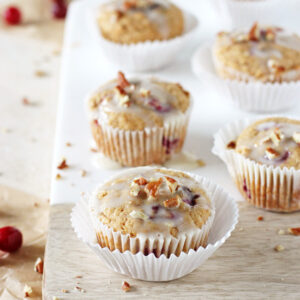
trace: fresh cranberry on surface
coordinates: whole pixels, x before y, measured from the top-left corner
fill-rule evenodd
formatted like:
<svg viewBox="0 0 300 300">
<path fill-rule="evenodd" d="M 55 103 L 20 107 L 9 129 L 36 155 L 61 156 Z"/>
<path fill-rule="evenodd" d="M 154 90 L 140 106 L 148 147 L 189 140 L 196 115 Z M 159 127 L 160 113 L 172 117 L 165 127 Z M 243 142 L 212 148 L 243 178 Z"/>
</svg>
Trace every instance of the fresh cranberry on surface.
<svg viewBox="0 0 300 300">
<path fill-rule="evenodd" d="M 16 25 L 20 24 L 22 17 L 22 16 L 21 12 L 19 8 L 15 6 L 10 6 L 5 9 L 3 17 L 4 17 L 4 21 L 9 25 Z"/>
<path fill-rule="evenodd" d="M 22 233 L 16 228 L 11 226 L 8 226 L 0 228 L 0 250 L 6 252 L 14 252 L 18 250 L 22 245 Z"/>
<path fill-rule="evenodd" d="M 53 0 L 52 7 L 52 16 L 57 19 L 64 19 L 66 17 L 67 11 L 67 6 L 64 0 Z"/>
</svg>

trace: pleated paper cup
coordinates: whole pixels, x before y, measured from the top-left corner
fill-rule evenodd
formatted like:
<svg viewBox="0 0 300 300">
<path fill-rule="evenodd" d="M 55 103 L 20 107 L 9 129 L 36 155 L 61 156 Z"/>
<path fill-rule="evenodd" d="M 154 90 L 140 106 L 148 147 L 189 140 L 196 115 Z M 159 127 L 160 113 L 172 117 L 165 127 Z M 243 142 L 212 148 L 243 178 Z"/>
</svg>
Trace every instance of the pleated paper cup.
<svg viewBox="0 0 300 300">
<path fill-rule="evenodd" d="M 282 11 L 282 9 L 286 9 L 287 4 L 279 0 L 213 0 L 212 2 L 214 5 L 221 20 L 231 29 L 249 26 L 255 22 L 258 22 L 266 24 L 276 24 L 280 18 L 280 14 Z"/>
<path fill-rule="evenodd" d="M 103 37 L 97 23 L 97 17 L 95 13 L 99 7 L 95 5 L 87 15 L 90 32 L 93 38 L 99 45 L 108 59 L 121 69 L 127 71 L 144 72 L 146 71 L 157 70 L 165 67 L 175 60 L 180 53 L 189 43 L 192 39 L 198 26 L 198 21 L 195 16 L 183 10 L 184 20 L 184 31 L 182 35 L 168 40 L 158 41 L 150 41 L 133 44 L 121 44 L 110 41 Z"/>
<path fill-rule="evenodd" d="M 212 152 L 223 160 L 227 167 L 229 172 L 245 200 L 256 207 L 278 212 L 291 212 L 300 210 L 300 171 L 293 168 L 282 168 L 260 164 L 247 158 L 233 150 L 227 149 L 228 143 L 236 140 L 243 130 L 245 128 L 257 120 L 256 118 L 251 120 L 242 120 L 231 123 L 218 131 L 214 137 L 214 146 Z"/>
<path fill-rule="evenodd" d="M 223 98 L 227 99 L 241 110 L 264 113 L 280 111 L 288 109 L 292 107 L 297 103 L 300 92 L 300 81 L 277 83 L 265 83 L 257 81 L 249 81 L 249 78 L 243 74 L 236 72 L 232 73 L 232 70 L 224 70 L 217 61 L 215 65 L 214 64 L 213 53 L 211 43 L 198 48 L 192 59 L 192 67 L 195 74 L 209 86 L 217 92 Z M 216 67 L 221 73 L 226 71 L 226 75 L 231 74 L 233 79 L 223 79 L 217 74 Z"/>
<path fill-rule="evenodd" d="M 90 247 L 106 266 L 116 272 L 138 279 L 150 281 L 167 281 L 176 279 L 185 276 L 197 268 L 207 260 L 226 240 L 234 229 L 238 221 L 238 210 L 236 202 L 218 186 L 210 182 L 206 179 L 195 175 L 203 187 L 207 192 L 215 206 L 215 215 L 210 230 L 206 247 L 200 246 L 196 251 L 192 249 L 186 252 L 182 251 L 179 255 L 172 254 L 168 257 L 163 253 L 157 258 L 153 252 L 147 255 L 140 251 L 134 254 L 129 249 L 122 252 L 118 249 L 112 250 L 107 247 L 101 247 L 97 241 L 97 234 L 92 221 L 86 201 L 80 200 L 75 206 L 72 211 L 71 218 L 72 225 L 77 236 Z"/>
</svg>

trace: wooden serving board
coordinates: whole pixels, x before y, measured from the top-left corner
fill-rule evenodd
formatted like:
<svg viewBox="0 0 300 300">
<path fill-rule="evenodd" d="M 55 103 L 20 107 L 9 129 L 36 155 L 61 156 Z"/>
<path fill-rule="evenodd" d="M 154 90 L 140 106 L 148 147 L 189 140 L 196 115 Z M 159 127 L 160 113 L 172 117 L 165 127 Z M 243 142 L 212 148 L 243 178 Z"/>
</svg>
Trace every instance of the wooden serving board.
<svg viewBox="0 0 300 300">
<path fill-rule="evenodd" d="M 155 283 L 136 280 L 116 273 L 106 268 L 95 254 L 83 243 L 76 236 L 70 224 L 70 214 L 73 204 L 59 204 L 51 207 L 50 218 L 50 225 L 45 257 L 44 289 L 43 294 L 45 300 L 52 300 L 54 295 L 60 299 L 134 299 L 242 299 L 300 299 L 300 238 L 289 234 L 279 235 L 278 230 L 300 225 L 300 213 L 288 214 L 281 214 L 268 212 L 253 208 L 244 202 L 239 203 L 240 211 L 240 221 L 232 235 L 220 249 L 199 268 L 190 274 L 180 279 L 169 282 Z M 132 290 L 125 294 L 121 288 L 123 279 L 127 281 L 132 285 Z M 279 244 L 286 248 L 281 252 L 277 252 L 272 248 Z M 84 293 L 77 290 L 76 286 L 85 289 Z M 256 220 L 259 215 L 264 217 L 263 221 Z M 69 293 L 62 293 L 63 288 Z M 75 278 L 80 275 L 83 278 Z"/>
<path fill-rule="evenodd" d="M 90 144 L 91 137 L 84 108 L 84 97 L 103 83 L 115 77 L 119 67 L 112 64 L 104 57 L 97 42 L 90 34 L 87 18 L 90 14 L 90 5 L 102 0 L 83 0 L 74 2 L 68 10 L 62 64 L 60 98 L 57 121 L 58 122 L 53 165 L 49 230 L 45 256 L 43 295 L 44 299 L 51 300 L 55 296 L 59 299 L 117 299 L 121 298 L 152 299 L 188 298 L 203 299 L 287 299 L 300 299 L 300 269 L 299 260 L 300 238 L 288 235 L 278 235 L 277 230 L 299 225 L 300 213 L 287 215 L 264 212 L 241 204 L 240 223 L 233 235 L 204 265 L 186 277 L 167 283 L 154 283 L 135 280 L 114 273 L 106 268 L 90 249 L 76 237 L 70 225 L 70 213 L 73 206 L 80 198 L 81 192 L 90 192 L 101 182 L 114 174 L 116 170 L 102 170 L 93 165 Z M 180 82 L 195 98 L 185 145 L 186 150 L 192 152 L 205 161 L 206 167 L 195 169 L 194 173 L 207 177 L 220 185 L 238 201 L 242 200 L 223 163 L 211 153 L 213 142 L 212 136 L 220 127 L 233 120 L 244 118 L 250 115 L 234 108 L 221 96 L 215 94 L 194 76 L 190 67 L 190 58 L 196 47 L 207 37 L 212 38 L 220 23 L 211 19 L 211 25 L 205 24 L 211 14 L 206 1 L 195 1 L 173 0 L 178 4 L 199 17 L 202 25 L 195 38 L 169 67 L 147 75 L 153 75 L 171 82 Z M 122 280 L 128 280 L 133 287 L 131 292 L 125 294 L 121 289 Z M 66 157 L 69 169 L 58 171 L 57 167 L 62 157 Z M 272 248 L 278 244 L 285 245 L 286 251 L 276 253 Z M 259 222 L 256 217 L 261 214 L 265 216 L 265 221 Z M 83 178 L 80 174 L 83 169 L 88 173 Z M 55 180 L 57 173 L 61 174 L 61 180 Z M 126 72 L 126 76 L 136 76 L 136 74 Z M 82 294 L 76 286 L 87 291 Z M 293 113 L 300 111 L 298 106 Z"/>
</svg>

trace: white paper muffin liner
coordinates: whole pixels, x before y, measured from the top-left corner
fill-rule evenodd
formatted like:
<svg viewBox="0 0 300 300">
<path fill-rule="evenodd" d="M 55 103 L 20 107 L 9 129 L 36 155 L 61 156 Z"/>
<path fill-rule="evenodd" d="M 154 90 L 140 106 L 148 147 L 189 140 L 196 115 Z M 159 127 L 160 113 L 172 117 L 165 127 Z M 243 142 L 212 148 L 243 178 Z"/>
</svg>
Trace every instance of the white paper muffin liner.
<svg viewBox="0 0 300 300">
<path fill-rule="evenodd" d="M 94 6 L 87 15 L 90 31 L 93 37 L 99 44 L 105 54 L 109 59 L 112 62 L 121 69 L 127 71 L 143 72 L 147 71 L 160 69 L 170 64 L 179 55 L 181 51 L 191 40 L 198 26 L 198 21 L 196 17 L 189 13 L 183 10 L 185 30 L 183 34 L 170 40 L 158 41 L 150 41 L 129 45 L 116 43 L 103 38 L 96 20 L 95 10 L 96 12 L 100 5 Z"/>
<path fill-rule="evenodd" d="M 250 119 L 233 122 L 222 128 L 214 135 L 214 145 L 212 151 L 215 155 L 219 156 L 225 163 L 229 172 L 241 193 L 248 202 L 257 207 L 279 212 L 290 212 L 300 210 L 300 170 L 295 170 L 295 168 L 285 168 L 263 165 L 247 158 L 233 150 L 227 149 L 228 143 L 237 139 L 237 138 L 246 127 L 258 120 L 258 118 L 254 119 Z"/>
<path fill-rule="evenodd" d="M 280 19 L 280 15 L 281 9 L 277 9 L 280 8 L 285 9 L 280 0 L 241 0 L 243 1 L 235 0 L 213 0 L 213 3 L 216 8 L 219 15 L 221 19 L 228 27 L 232 29 L 251 25 L 252 24 L 257 21 L 261 23 L 268 24 L 276 24 Z"/>
<path fill-rule="evenodd" d="M 115 232 L 107 226 L 99 222 L 97 214 L 92 209 L 92 203 L 90 208 L 92 220 L 97 233 L 99 243 L 104 248 L 108 243 L 108 248 L 111 250 L 119 249 L 122 253 L 128 250 L 134 254 L 138 252 L 141 252 L 146 255 L 153 252 L 158 257 L 163 254 L 168 257 L 172 254 L 179 255 L 183 252 L 187 252 L 191 249 L 197 249 L 201 246 L 206 247 L 208 236 L 214 219 L 215 211 L 214 203 L 212 200 L 211 214 L 201 229 L 195 229 L 180 235 L 176 238 L 172 237 L 164 237 L 161 235 L 156 235 L 152 236 L 139 234 L 134 238 L 130 237 L 130 235 L 125 235 L 118 232 Z M 157 167 L 140 167 L 136 168 L 130 169 L 120 173 L 112 178 L 118 178 L 122 175 L 123 176 L 140 173 L 149 170 L 155 169 Z M 97 199 L 97 194 L 102 185 L 96 189 L 96 190 L 92 196 L 93 199 Z M 198 179 L 193 175 L 191 175 L 196 180 Z M 164 168 L 162 169 L 169 170 Z"/>
<path fill-rule="evenodd" d="M 176 279 L 185 276 L 197 268 L 207 260 L 226 240 L 234 229 L 238 221 L 238 210 L 236 202 L 220 187 L 204 178 L 197 175 L 189 174 L 198 180 L 209 195 L 211 200 L 215 205 L 215 215 L 211 229 L 208 238 L 208 243 L 206 247 L 199 247 L 197 251 L 189 249 L 188 253 L 183 252 L 178 256 L 173 254 L 168 258 L 164 255 L 157 257 L 152 253 L 148 255 L 144 255 L 140 252 L 134 254 L 128 251 L 122 253 L 118 250 L 111 251 L 107 248 L 101 248 L 97 242 L 96 233 L 88 209 L 88 205 L 84 200 L 80 200 L 73 209 L 71 215 L 71 219 L 72 225 L 77 236 L 92 249 L 106 266 L 116 272 L 138 279 L 150 281 L 167 281 Z"/>
<path fill-rule="evenodd" d="M 85 105 L 91 128 L 93 137 L 100 152 L 105 156 L 119 163 L 123 166 L 127 166 L 131 167 L 155 164 L 162 164 L 169 159 L 175 154 L 181 151 L 185 141 L 188 125 L 193 104 L 193 98 L 190 96 L 190 104 L 185 113 L 178 116 L 174 116 L 170 121 L 164 123 L 163 127 L 146 128 L 140 131 L 123 130 L 109 126 L 105 120 L 101 120 L 98 114 L 91 111 L 88 104 L 90 99 L 95 93 L 94 91 L 85 98 Z M 138 78 L 129 78 L 129 80 L 135 80 Z M 97 118 L 97 124 L 93 121 Z"/>
<path fill-rule="evenodd" d="M 217 74 L 213 61 L 213 54 L 211 45 L 206 44 L 197 49 L 192 59 L 192 67 L 194 72 L 199 78 L 205 82 L 220 95 L 226 99 L 242 110 L 258 112 L 272 112 L 281 111 L 292 107 L 296 104 L 300 90 L 300 81 L 294 82 L 272 83 L 265 83 L 257 81 L 247 82 L 237 80 L 223 79 Z"/>
</svg>

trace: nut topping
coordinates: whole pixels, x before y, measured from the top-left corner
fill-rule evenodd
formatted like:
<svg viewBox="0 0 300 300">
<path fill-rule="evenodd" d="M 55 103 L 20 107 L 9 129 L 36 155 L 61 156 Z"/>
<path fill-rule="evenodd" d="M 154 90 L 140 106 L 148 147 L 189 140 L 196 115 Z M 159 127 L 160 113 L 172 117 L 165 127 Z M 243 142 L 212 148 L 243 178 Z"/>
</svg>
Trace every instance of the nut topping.
<svg viewBox="0 0 300 300">
<path fill-rule="evenodd" d="M 130 217 L 140 219 L 145 220 L 149 219 L 149 217 L 141 211 L 135 210 L 133 210 L 129 215 Z"/>
<path fill-rule="evenodd" d="M 178 186 L 179 188 L 177 181 L 174 179 L 170 177 L 166 176 L 164 177 L 168 187 L 171 193 L 173 193 L 178 190 Z"/>
<path fill-rule="evenodd" d="M 134 183 L 138 184 L 139 185 L 146 185 L 148 182 L 145 178 L 141 177 L 140 178 L 134 179 Z"/>
<path fill-rule="evenodd" d="M 151 91 L 143 88 L 141 88 L 140 91 L 140 95 L 145 98 L 149 97 L 151 93 Z"/>
<path fill-rule="evenodd" d="M 235 149 L 236 147 L 236 142 L 234 141 L 230 141 L 227 145 L 227 149 Z"/>
<path fill-rule="evenodd" d="M 300 236 L 300 227 L 296 227 L 294 228 L 288 228 L 288 232 L 293 235 L 298 236 Z"/>
<path fill-rule="evenodd" d="M 248 34 L 248 37 L 250 41 L 258 41 L 259 39 L 258 25 L 257 21 L 251 28 Z"/>
<path fill-rule="evenodd" d="M 278 128 L 274 129 L 276 130 L 273 130 L 270 136 L 271 139 L 273 143 L 277 146 L 279 146 L 280 142 L 284 139 L 284 136 Z"/>
<path fill-rule="evenodd" d="M 125 91 L 121 86 L 118 85 L 115 87 L 117 98 L 118 99 L 121 106 L 127 106 L 127 108 L 130 104 L 130 99 L 126 92 Z"/>
<path fill-rule="evenodd" d="M 65 169 L 69 167 L 67 163 L 65 157 L 64 159 L 63 157 L 61 162 L 57 167 L 57 168 L 63 170 L 61 169 Z"/>
<path fill-rule="evenodd" d="M 117 80 L 118 86 L 119 86 L 123 89 L 125 89 L 125 88 L 130 86 L 130 84 L 123 73 L 119 71 L 118 74 Z"/>
<path fill-rule="evenodd" d="M 265 152 L 266 156 L 269 160 L 273 160 L 279 157 L 280 155 L 280 153 L 274 149 L 270 147 L 268 147 Z"/>
<path fill-rule="evenodd" d="M 34 271 L 38 273 L 43 274 L 43 264 L 44 264 L 42 259 L 39 257 L 36 261 L 34 267 Z"/>
<path fill-rule="evenodd" d="M 298 144 L 300 144 L 300 132 L 295 132 L 293 135 L 293 140 Z"/>
<path fill-rule="evenodd" d="M 149 200 L 154 200 L 156 198 L 158 191 L 158 190 L 162 183 L 162 178 L 160 178 L 156 181 L 151 181 L 145 186 L 145 190 L 148 196 Z"/>
<path fill-rule="evenodd" d="M 24 290 L 24 295 L 26 298 L 31 296 L 33 292 L 32 288 L 28 285 L 26 284 L 25 283 Z"/>
<path fill-rule="evenodd" d="M 129 283 L 127 281 L 123 281 L 122 285 L 122 289 L 125 293 L 126 292 L 130 291 L 131 287 Z"/>
<path fill-rule="evenodd" d="M 180 205 L 180 199 L 177 195 L 177 197 L 175 197 L 165 200 L 163 203 L 166 208 L 178 208 Z"/>
</svg>

